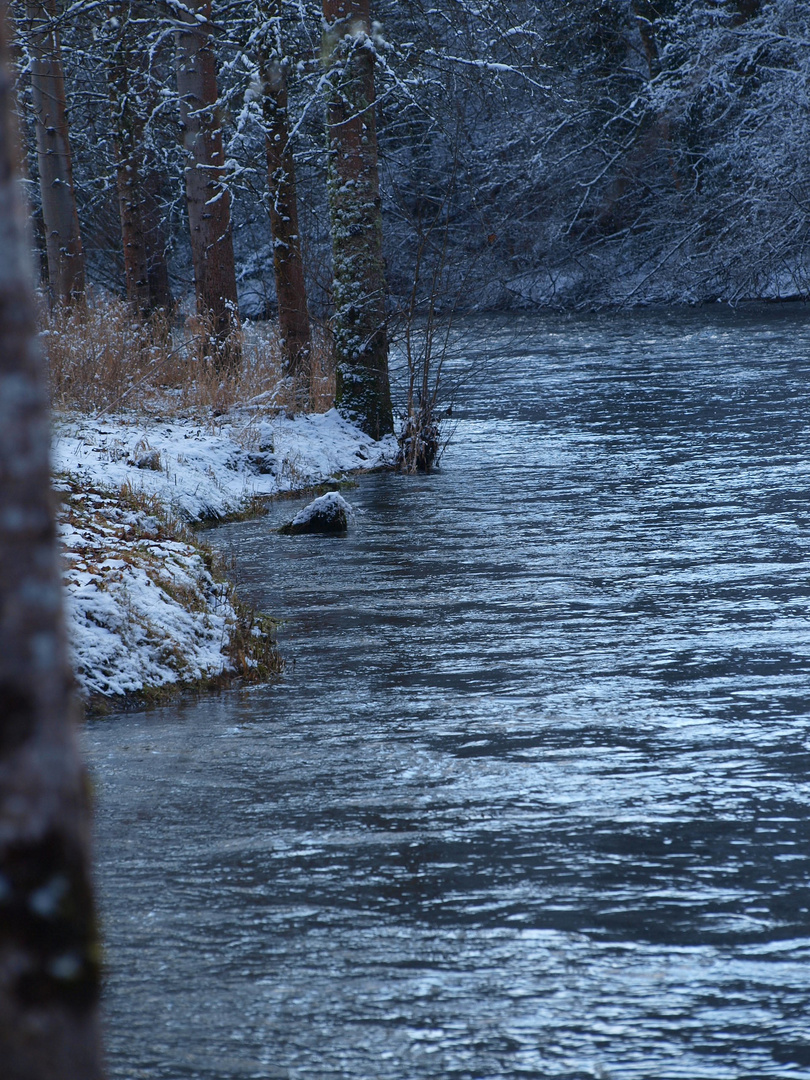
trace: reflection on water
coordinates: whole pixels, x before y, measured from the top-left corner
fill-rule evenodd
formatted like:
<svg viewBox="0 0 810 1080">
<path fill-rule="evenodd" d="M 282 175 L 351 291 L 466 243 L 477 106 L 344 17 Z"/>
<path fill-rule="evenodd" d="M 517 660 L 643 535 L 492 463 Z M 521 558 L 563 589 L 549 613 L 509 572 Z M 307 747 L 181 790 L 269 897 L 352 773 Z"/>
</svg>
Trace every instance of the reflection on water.
<svg viewBox="0 0 810 1080">
<path fill-rule="evenodd" d="M 289 670 L 280 684 L 95 723 L 86 738 L 99 789 L 99 856 L 110 960 L 108 1009 L 113 1077 L 397 1080 L 502 1077 L 721 1080 L 810 1077 L 809 603 L 810 335 L 799 312 L 578 319 L 470 320 L 464 327 L 456 367 L 469 373 L 454 411 L 460 422 L 440 473 L 427 477 L 367 476 L 348 497 L 361 513 L 346 540 L 278 537 L 266 520 L 219 529 L 213 539 L 235 553 L 246 596 L 287 620 L 282 639 Z"/>
</svg>

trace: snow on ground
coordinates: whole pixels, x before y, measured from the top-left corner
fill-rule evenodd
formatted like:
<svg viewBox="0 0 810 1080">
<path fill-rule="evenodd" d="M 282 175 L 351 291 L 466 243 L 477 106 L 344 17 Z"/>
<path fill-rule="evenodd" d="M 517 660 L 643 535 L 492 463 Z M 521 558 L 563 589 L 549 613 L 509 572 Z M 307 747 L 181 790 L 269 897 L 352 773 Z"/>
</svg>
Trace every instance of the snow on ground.
<svg viewBox="0 0 810 1080">
<path fill-rule="evenodd" d="M 195 684 L 227 673 L 242 674 L 268 669 L 269 627 L 240 607 L 228 582 L 213 570 L 212 558 L 182 524 L 236 516 L 255 506 L 255 500 L 316 485 L 352 471 L 384 465 L 397 453 L 393 438 L 376 443 L 331 410 L 328 414 L 289 418 L 238 414 L 204 423 L 187 416 L 163 420 L 136 415 L 56 418 L 52 461 L 63 503 L 59 527 L 64 550 L 67 623 L 75 670 L 82 694 L 89 699 L 135 694 L 171 685 Z"/>
<path fill-rule="evenodd" d="M 271 496 L 320 484 L 342 474 L 377 467 L 394 459 L 397 450 L 393 436 L 378 443 L 365 435 L 332 410 L 325 414 L 304 415 L 294 418 L 247 415 L 215 419 L 215 428 L 190 418 L 153 419 L 123 415 L 96 419 L 65 417 L 56 422 L 53 451 L 54 471 L 67 474 L 90 487 L 116 491 L 126 484 L 135 491 L 158 498 L 168 511 L 186 522 L 223 518 L 241 513 L 254 497 Z"/>
<path fill-rule="evenodd" d="M 86 697 L 125 695 L 177 682 L 192 683 L 222 672 L 229 665 L 222 646 L 228 643 L 238 618 L 227 583 L 215 581 L 202 554 L 193 543 L 176 540 L 160 516 L 94 492 L 77 491 L 62 483 L 65 502 L 60 524 L 66 588 L 66 611 L 76 676 Z"/>
</svg>

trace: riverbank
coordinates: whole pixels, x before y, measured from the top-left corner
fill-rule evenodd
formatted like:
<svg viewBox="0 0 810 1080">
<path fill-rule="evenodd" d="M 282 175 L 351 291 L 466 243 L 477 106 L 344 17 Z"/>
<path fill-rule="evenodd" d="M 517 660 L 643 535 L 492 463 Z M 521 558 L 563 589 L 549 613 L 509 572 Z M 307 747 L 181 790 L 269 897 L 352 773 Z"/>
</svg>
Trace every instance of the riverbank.
<svg viewBox="0 0 810 1080">
<path fill-rule="evenodd" d="M 265 679 L 282 665 L 273 645 L 273 620 L 242 605 L 222 561 L 217 559 L 194 530 L 201 526 L 259 514 L 270 499 L 338 481 L 357 471 L 381 467 L 391 461 L 396 449 L 393 438 L 376 443 L 334 411 L 289 418 L 252 409 L 219 416 L 120 413 L 96 418 L 71 414 L 56 415 L 53 444 L 55 486 L 60 499 L 59 525 L 63 548 L 68 636 L 80 696 L 92 712 L 125 702 L 158 699 L 182 688 L 226 685 L 232 678 Z"/>
</svg>

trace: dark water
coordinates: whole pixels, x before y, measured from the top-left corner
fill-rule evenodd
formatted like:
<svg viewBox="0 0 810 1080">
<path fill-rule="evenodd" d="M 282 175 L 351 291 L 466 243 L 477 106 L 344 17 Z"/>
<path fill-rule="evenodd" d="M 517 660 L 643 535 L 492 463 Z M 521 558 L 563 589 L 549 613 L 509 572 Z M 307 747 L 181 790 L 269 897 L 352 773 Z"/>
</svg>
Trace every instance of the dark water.
<svg viewBox="0 0 810 1080">
<path fill-rule="evenodd" d="M 457 430 L 440 472 L 427 478 L 369 475 L 348 497 L 362 514 L 347 540 L 279 537 L 262 521 L 220 529 L 214 539 L 235 553 L 246 596 L 287 619 L 282 641 L 290 663 L 282 683 L 93 724 L 87 742 L 98 784 L 100 872 L 109 943 L 109 1047 L 113 1077 L 393 1080 L 520 1077 L 707 1080 L 810 1077 L 810 502 L 810 331 L 803 311 L 467 323 L 459 365 L 476 360 L 456 405 Z M 299 503 L 273 511 L 287 519 Z"/>
</svg>

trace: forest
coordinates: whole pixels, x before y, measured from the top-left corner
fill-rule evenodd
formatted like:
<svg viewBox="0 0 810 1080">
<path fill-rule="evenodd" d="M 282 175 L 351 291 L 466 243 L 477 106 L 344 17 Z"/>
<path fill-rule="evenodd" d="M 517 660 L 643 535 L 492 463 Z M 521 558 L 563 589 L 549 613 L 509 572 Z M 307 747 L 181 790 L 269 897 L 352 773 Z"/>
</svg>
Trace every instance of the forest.
<svg viewBox="0 0 810 1080">
<path fill-rule="evenodd" d="M 803 306 L 810 293 L 810 6 L 790 0 L 239 0 L 0 0 L 0 1071 L 11 1080 L 295 1078 L 556 1080 L 808 1076 L 808 792 L 810 337 Z"/>
<path fill-rule="evenodd" d="M 444 303 L 485 310 L 534 307 L 589 308 L 601 305 L 806 297 L 808 289 L 807 219 L 808 15 L 805 5 L 779 0 L 567 0 L 560 4 L 403 0 L 373 4 L 373 26 L 363 45 L 373 57 L 388 310 L 407 305 L 418 266 L 421 291 L 440 290 Z M 274 206 L 281 206 L 275 170 L 291 171 L 308 305 L 314 318 L 327 319 L 334 306 L 327 202 L 329 151 L 326 116 L 337 82 L 323 28 L 328 9 L 304 0 L 248 3 L 44 2 L 13 3 L 20 106 L 28 147 L 29 192 L 44 279 L 48 274 L 35 127 L 37 73 L 47 51 L 61 52 L 73 190 L 87 282 L 118 295 L 126 290 L 125 255 L 135 224 L 145 233 L 151 268 L 146 306 L 187 297 L 194 278 L 188 220 L 193 194 L 182 181 L 189 168 L 183 50 L 211 50 L 204 113 L 210 176 L 219 194 L 217 228 L 233 235 L 234 267 L 219 265 L 220 283 L 243 318 L 266 318 L 279 310 L 274 273 Z M 280 162 L 268 161 L 266 149 L 284 143 Z"/>
</svg>

